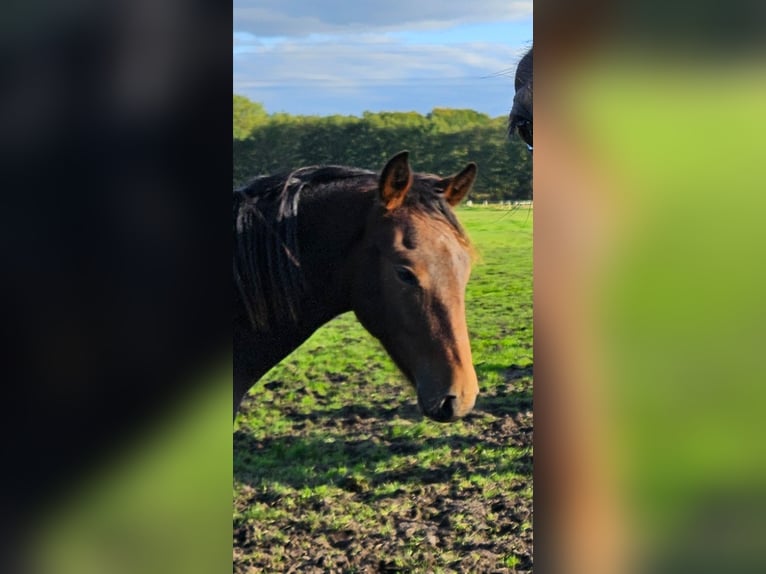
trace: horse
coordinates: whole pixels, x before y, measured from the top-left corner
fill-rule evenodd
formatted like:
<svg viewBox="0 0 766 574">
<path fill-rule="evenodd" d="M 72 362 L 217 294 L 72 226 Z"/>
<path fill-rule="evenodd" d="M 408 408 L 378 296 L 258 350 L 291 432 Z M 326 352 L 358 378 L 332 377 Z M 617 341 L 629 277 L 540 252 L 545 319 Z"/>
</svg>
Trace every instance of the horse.
<svg viewBox="0 0 766 574">
<path fill-rule="evenodd" d="M 515 130 L 531 150 L 533 146 L 533 48 L 530 48 L 520 61 L 517 67 L 515 77 L 515 94 L 511 111 L 509 115 L 509 133 L 513 134 Z"/>
<path fill-rule="evenodd" d="M 246 392 L 269 370 L 329 320 L 351 310 L 366 330 L 379 340 L 397 367 L 415 388 L 422 414 L 438 422 L 454 421 L 472 411 L 479 389 L 472 358 L 465 315 L 465 291 L 471 268 L 471 244 L 452 209 L 467 195 L 477 175 L 477 165 L 472 162 L 450 178 L 412 172 L 406 150 L 389 159 L 380 173 L 343 166 L 310 166 L 285 174 L 256 177 L 250 184 L 234 191 L 234 417 Z"/>
</svg>

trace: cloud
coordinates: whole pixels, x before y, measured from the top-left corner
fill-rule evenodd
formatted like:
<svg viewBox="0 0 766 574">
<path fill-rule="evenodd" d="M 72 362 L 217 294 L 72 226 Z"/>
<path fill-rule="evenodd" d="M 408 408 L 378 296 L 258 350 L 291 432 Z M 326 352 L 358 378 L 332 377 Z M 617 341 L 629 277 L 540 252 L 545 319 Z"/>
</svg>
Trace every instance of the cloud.
<svg viewBox="0 0 766 574">
<path fill-rule="evenodd" d="M 341 43 L 334 41 L 264 44 L 255 47 L 243 57 L 235 56 L 235 74 L 256 75 L 264 83 L 285 81 L 294 78 L 313 81 L 320 80 L 340 84 L 349 82 L 380 81 L 388 82 L 420 78 L 477 77 L 493 74 L 508 67 L 511 60 L 517 58 L 518 48 L 482 43 L 467 43 L 440 45 L 426 44 L 413 45 L 385 38 L 367 37 Z"/>
<path fill-rule="evenodd" d="M 391 0 L 384 2 L 366 2 L 362 0 L 327 0 L 320 2 L 313 0 L 234 0 L 234 29 L 238 32 L 246 32 L 258 37 L 303 37 L 313 34 L 354 34 L 408 29 L 415 30 L 437 29 L 479 22 L 494 21 L 509 21 L 532 18 L 532 0 L 484 0 L 480 3 L 471 3 L 464 0 Z"/>
<path fill-rule="evenodd" d="M 373 3 L 362 0 L 234 0 L 234 92 L 263 103 L 268 111 L 285 111 L 295 114 L 358 114 L 366 110 L 415 110 L 424 113 L 435 107 L 466 107 L 494 115 L 506 114 L 513 96 L 512 70 L 532 38 L 532 1 L 487 0 L 473 4 L 460 0 L 390 0 L 385 3 Z"/>
<path fill-rule="evenodd" d="M 415 109 L 424 113 L 435 107 L 470 107 L 498 116 L 511 104 L 513 88 L 511 66 L 519 58 L 522 47 L 476 42 L 443 45 L 427 44 L 414 45 L 384 36 L 361 36 L 341 42 L 335 40 L 269 43 L 253 47 L 253 51 L 234 55 L 234 91 L 263 103 L 269 111 L 287 110 L 296 113 L 320 114 L 329 113 L 358 114 L 365 110 L 404 110 Z M 488 99 L 487 90 L 494 90 L 494 106 Z"/>
</svg>

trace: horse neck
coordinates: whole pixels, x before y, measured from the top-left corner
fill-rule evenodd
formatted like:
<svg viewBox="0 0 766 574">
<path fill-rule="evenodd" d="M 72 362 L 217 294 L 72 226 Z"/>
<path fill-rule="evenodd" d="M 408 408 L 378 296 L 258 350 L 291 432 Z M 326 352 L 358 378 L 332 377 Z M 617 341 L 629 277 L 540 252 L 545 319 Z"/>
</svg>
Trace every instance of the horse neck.
<svg viewBox="0 0 766 574">
<path fill-rule="evenodd" d="M 270 325 L 268 329 L 254 329 L 240 291 L 235 288 L 234 345 L 234 405 L 235 413 L 241 399 L 253 383 L 303 342 L 317 329 L 336 316 L 351 309 L 351 291 L 350 282 L 353 266 L 375 196 L 372 192 L 338 191 L 331 193 L 307 193 L 301 199 L 298 214 L 298 238 L 303 286 L 296 316 L 291 320 L 282 320 Z"/>
<path fill-rule="evenodd" d="M 239 316 L 235 321 L 235 339 L 244 333 L 243 340 L 234 344 L 244 344 L 243 348 L 260 348 L 257 365 L 249 369 L 245 380 L 248 385 L 301 344 L 320 327 L 338 315 L 351 310 L 351 288 L 350 283 L 356 248 L 360 244 L 369 211 L 372 207 L 374 197 L 372 193 L 353 191 L 339 191 L 328 195 L 308 194 L 301 198 L 298 220 L 298 238 L 303 286 L 296 318 L 271 325 L 268 330 L 251 330 L 241 304 Z"/>
<path fill-rule="evenodd" d="M 349 189 L 326 194 L 308 194 L 301 202 L 299 217 L 299 242 L 301 246 L 301 258 L 307 289 L 306 301 L 302 305 L 307 320 L 321 325 L 338 315 L 351 310 L 351 288 L 350 281 L 356 250 L 361 243 L 369 213 L 373 206 L 375 196 L 374 192 Z"/>
</svg>

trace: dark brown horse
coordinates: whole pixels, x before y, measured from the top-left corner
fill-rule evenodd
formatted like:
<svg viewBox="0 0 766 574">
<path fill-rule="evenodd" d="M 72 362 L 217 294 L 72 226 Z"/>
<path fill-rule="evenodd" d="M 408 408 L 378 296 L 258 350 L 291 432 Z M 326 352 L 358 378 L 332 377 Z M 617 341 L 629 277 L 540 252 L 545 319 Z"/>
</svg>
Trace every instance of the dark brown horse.
<svg viewBox="0 0 766 574">
<path fill-rule="evenodd" d="M 473 162 L 451 178 L 411 172 L 407 152 L 401 152 L 390 160 L 380 173 L 339 166 L 301 168 L 286 175 L 261 177 L 234 193 L 234 414 L 251 385 L 331 318 L 352 309 L 363 326 L 380 341 L 401 371 L 416 388 L 419 406 L 424 414 L 437 421 L 451 421 L 472 411 L 478 391 L 465 320 L 464 295 L 471 267 L 470 243 L 451 209 L 469 192 L 478 170 Z"/>
<path fill-rule="evenodd" d="M 509 115 L 509 131 L 512 135 L 517 130 L 519 135 L 531 149 L 533 145 L 533 50 L 531 47 L 518 64 L 515 76 L 515 94 L 511 111 Z"/>
</svg>

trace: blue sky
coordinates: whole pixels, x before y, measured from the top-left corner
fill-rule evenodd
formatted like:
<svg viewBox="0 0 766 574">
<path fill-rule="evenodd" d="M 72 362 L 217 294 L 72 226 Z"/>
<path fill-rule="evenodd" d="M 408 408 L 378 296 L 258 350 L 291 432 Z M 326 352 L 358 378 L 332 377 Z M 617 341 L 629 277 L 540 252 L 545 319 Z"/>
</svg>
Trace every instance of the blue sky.
<svg viewBox="0 0 766 574">
<path fill-rule="evenodd" d="M 473 3 L 462 0 L 388 0 L 384 3 L 374 3 L 364 0 L 234 0 L 234 54 L 233 91 L 263 104 L 269 112 L 318 115 L 359 115 L 364 111 L 415 111 L 426 113 L 435 107 L 471 108 L 494 116 L 507 115 L 513 97 L 513 68 L 532 41 L 532 2 L 527 0 L 481 0 Z"/>
</svg>

